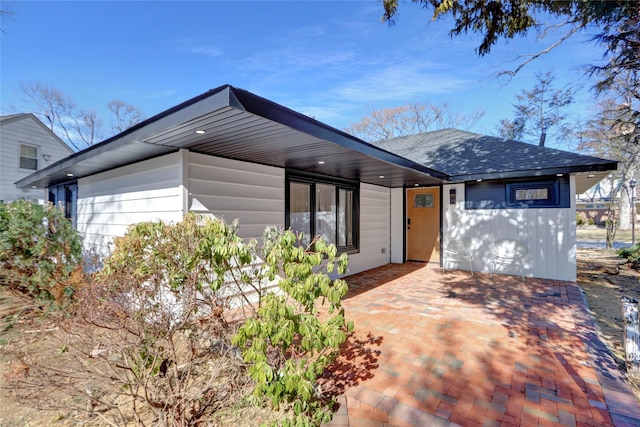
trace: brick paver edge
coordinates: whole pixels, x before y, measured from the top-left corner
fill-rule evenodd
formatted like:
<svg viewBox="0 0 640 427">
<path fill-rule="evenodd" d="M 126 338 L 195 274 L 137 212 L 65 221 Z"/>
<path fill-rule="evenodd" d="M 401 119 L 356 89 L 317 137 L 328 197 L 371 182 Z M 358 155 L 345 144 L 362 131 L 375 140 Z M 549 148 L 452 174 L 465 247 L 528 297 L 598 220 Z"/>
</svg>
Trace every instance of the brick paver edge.
<svg viewBox="0 0 640 427">
<path fill-rule="evenodd" d="M 577 283 L 575 284 L 581 292 L 585 310 L 582 314 L 580 321 L 582 327 L 589 328 L 596 332 L 598 340 L 583 340 L 587 351 L 592 361 L 604 357 L 607 361 L 606 365 L 594 363 L 595 370 L 597 378 L 600 383 L 613 422 L 616 427 L 624 427 L 629 426 L 640 427 L 640 402 L 635 397 L 630 386 L 626 382 L 623 375 L 617 368 L 613 356 L 604 342 L 601 331 L 590 312 L 590 308 L 584 291 Z"/>
</svg>

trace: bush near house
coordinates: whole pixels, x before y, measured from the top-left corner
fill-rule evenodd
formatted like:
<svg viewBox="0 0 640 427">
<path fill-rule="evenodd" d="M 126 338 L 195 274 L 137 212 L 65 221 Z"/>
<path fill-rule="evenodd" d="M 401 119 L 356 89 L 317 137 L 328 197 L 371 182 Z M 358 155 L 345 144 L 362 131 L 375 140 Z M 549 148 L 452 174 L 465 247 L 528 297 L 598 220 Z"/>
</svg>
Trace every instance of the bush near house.
<svg viewBox="0 0 640 427">
<path fill-rule="evenodd" d="M 9 203 L 0 203 L 0 285 L 29 295 L 43 302 L 53 302 L 60 306 L 68 304 L 77 287 L 83 283 L 85 278 L 82 272 L 82 244 L 80 236 L 63 214 L 61 210 L 52 205 L 41 205 L 23 199 Z"/>
<path fill-rule="evenodd" d="M 104 269 L 94 276 L 92 285 L 78 290 L 72 316 L 60 322 L 60 333 L 52 334 L 48 341 L 59 349 L 48 363 L 30 359 L 28 354 L 17 355 L 28 367 L 29 376 L 16 379 L 10 387 L 26 401 L 44 402 L 39 395 L 56 396 L 50 408 L 64 408 L 71 413 L 117 425 L 158 425 L 169 426 L 209 424 L 239 401 L 253 393 L 259 403 L 269 402 L 282 410 L 268 411 L 262 422 L 272 420 L 274 425 L 317 425 L 331 418 L 332 401 L 321 393 L 316 380 L 334 358 L 349 329 L 340 300 L 347 290 L 346 282 L 328 278 L 334 269 L 345 273 L 347 264 L 346 254 L 337 259 L 335 247 L 318 238 L 310 248 L 299 247 L 300 237 L 289 231 L 282 232 L 270 227 L 265 230 L 264 243 L 244 242 L 237 234 L 238 224 L 229 225 L 218 219 L 189 214 L 179 223 L 146 222 L 131 226 L 125 236 L 115 239 L 113 252 L 104 261 Z M 239 310 L 236 305 L 238 298 L 254 302 L 249 311 Z M 321 314 L 320 307 L 326 299 L 329 307 Z"/>
<path fill-rule="evenodd" d="M 353 324 L 345 321 L 345 315 L 341 300 L 348 290 L 346 282 L 339 279 L 331 280 L 326 273 L 332 273 L 336 267 L 340 274 L 346 273 L 347 261 L 346 253 L 336 259 L 336 247 L 328 244 L 322 239 L 316 239 L 309 248 L 297 247 L 296 242 L 302 240 L 291 231 L 287 231 L 275 238 L 265 242 L 264 261 L 270 275 L 283 271 L 284 275 L 278 286 L 284 293 L 267 295 L 255 318 L 248 319 L 238 331 L 233 342 L 242 348 L 244 360 L 251 364 L 248 372 L 256 382 L 255 394 L 267 397 L 275 408 L 284 403 L 293 406 L 294 417 L 280 422 L 285 426 L 319 425 L 331 420 L 333 402 L 321 393 L 318 387 L 317 379 L 339 354 L 339 346 L 347 339 L 347 332 L 353 331 Z M 320 304 L 328 302 L 328 317 L 325 321 L 320 318 Z"/>
</svg>

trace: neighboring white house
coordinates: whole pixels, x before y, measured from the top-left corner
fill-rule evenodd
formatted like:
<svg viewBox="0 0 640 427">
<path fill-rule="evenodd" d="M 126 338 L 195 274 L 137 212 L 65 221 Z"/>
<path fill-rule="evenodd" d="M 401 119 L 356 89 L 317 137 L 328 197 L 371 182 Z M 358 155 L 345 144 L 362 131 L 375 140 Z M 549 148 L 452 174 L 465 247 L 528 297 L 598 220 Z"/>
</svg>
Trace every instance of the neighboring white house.
<svg viewBox="0 0 640 427">
<path fill-rule="evenodd" d="M 37 200 L 42 203 L 47 199 L 44 188 L 32 188 L 28 186 L 21 189 L 16 187 L 15 182 L 72 154 L 73 150 L 69 147 L 37 118 L 32 114 L 17 114 L 13 115 L 0 116 L 0 201 L 6 202 L 21 199 Z"/>
<path fill-rule="evenodd" d="M 22 188 L 48 188 L 50 196 L 72 208 L 68 215 L 77 218 L 77 229 L 83 234 L 86 247 L 105 254 L 112 237 L 122 235 L 131 223 L 159 219 L 178 222 L 188 210 L 239 220 L 242 238 L 260 238 L 266 224 L 289 228 L 312 235 L 321 234 L 349 254 L 351 274 L 392 262 L 400 263 L 410 260 L 442 263 L 442 251 L 452 242 L 470 238 L 480 244 L 475 269 L 489 271 L 489 247 L 500 239 L 518 239 L 530 247 L 522 271 L 526 276 L 575 281 L 575 193 L 584 191 L 616 167 L 616 162 L 451 129 L 371 144 L 249 92 L 225 84 L 159 114 L 115 136 L 26 177 L 17 184 Z M 508 267 L 503 272 L 520 274 L 521 270 Z"/>
</svg>

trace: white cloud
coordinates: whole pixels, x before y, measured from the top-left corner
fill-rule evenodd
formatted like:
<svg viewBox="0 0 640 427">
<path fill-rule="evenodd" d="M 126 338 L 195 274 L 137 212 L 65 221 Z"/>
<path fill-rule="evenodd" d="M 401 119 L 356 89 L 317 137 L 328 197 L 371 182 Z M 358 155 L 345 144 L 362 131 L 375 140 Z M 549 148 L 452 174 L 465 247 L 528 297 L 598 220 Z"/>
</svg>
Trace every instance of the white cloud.
<svg viewBox="0 0 640 427">
<path fill-rule="evenodd" d="M 449 94 L 459 92 L 471 86 L 475 81 L 454 76 L 453 73 L 448 73 L 441 67 L 419 62 L 415 63 L 394 64 L 381 69 L 376 72 L 366 73 L 357 79 L 345 82 L 336 91 L 337 96 L 356 102 L 390 101 L 398 100 L 402 103 L 422 98 L 426 96 Z"/>
</svg>

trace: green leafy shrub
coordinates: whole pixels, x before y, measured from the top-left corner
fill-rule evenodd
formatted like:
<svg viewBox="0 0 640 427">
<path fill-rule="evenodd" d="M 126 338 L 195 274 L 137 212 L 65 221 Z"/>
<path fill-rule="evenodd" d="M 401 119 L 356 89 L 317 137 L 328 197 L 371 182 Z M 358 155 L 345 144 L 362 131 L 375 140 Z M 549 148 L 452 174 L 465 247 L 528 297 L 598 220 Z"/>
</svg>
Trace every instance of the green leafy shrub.
<svg viewBox="0 0 640 427">
<path fill-rule="evenodd" d="M 254 268 L 256 241 L 244 243 L 237 233 L 237 224 L 228 225 L 224 221 L 189 213 L 180 223 L 148 222 L 131 225 L 125 236 L 115 239 L 112 254 L 104 260 L 104 269 L 97 274 L 93 288 L 82 294 L 80 315 L 100 332 L 87 338 L 94 341 L 84 347 L 90 349 L 101 344 L 109 349 L 102 360 L 110 368 L 105 371 L 115 373 L 117 387 L 102 388 L 98 394 L 105 396 L 101 401 L 104 406 L 116 399 L 113 395 L 124 394 L 136 403 L 131 408 L 138 420 L 151 411 L 159 424 L 167 426 L 197 424 L 205 414 L 221 409 L 250 383 L 238 350 L 233 348 L 230 341 L 237 326 L 227 320 L 232 300 L 236 297 L 242 298 L 242 290 L 253 291 L 260 281 L 258 266 Z M 92 370 L 87 376 L 96 375 Z"/>
<path fill-rule="evenodd" d="M 250 394 L 252 383 L 238 349 L 231 346 L 231 339 L 237 327 L 227 315 L 234 292 L 224 288 L 235 285 L 234 278 L 250 281 L 256 243 L 244 244 L 237 234 L 236 228 L 218 220 L 189 214 L 179 223 L 148 222 L 131 225 L 124 236 L 115 238 L 112 253 L 103 260 L 103 269 L 94 275 L 91 286 L 84 287 L 77 294 L 73 315 L 60 324 L 62 333 L 58 347 L 63 349 L 51 363 L 34 363 L 29 370 L 29 376 L 23 384 L 12 384 L 12 389 L 28 394 L 31 390 L 39 390 L 44 394 L 54 388 L 56 398 L 50 406 L 67 409 L 91 418 L 98 416 L 109 425 L 152 425 L 167 426 L 210 425 L 205 419 L 217 411 L 231 405 L 235 398 Z"/>
<path fill-rule="evenodd" d="M 84 277 L 82 273 L 82 244 L 80 236 L 63 214 L 61 210 L 50 204 L 44 206 L 29 201 L 19 200 L 8 204 L 0 203 L 0 284 L 45 301 L 54 301 L 60 305 L 67 304 L 76 288 L 84 283 Z"/>
<path fill-rule="evenodd" d="M 60 323 L 61 334 L 49 337 L 52 342 L 58 337 L 60 352 L 50 360 L 29 362 L 29 377 L 10 387 L 30 400 L 32 393 L 56 396 L 50 407 L 63 408 L 116 425 L 210 425 L 213 419 L 242 399 L 264 404 L 265 396 L 276 406 L 283 404 L 285 411 L 268 411 L 264 419 L 279 420 L 277 425 L 317 425 L 330 419 L 331 400 L 323 397 L 316 380 L 338 353 L 338 346 L 345 341 L 348 328 L 340 301 L 348 289 L 344 280 L 330 280 L 328 275 L 336 269 L 341 273 L 346 272 L 346 254 L 337 259 L 335 246 L 328 246 L 321 240 L 314 242 L 314 250 L 298 247 L 299 239 L 291 232 L 282 232 L 271 226 L 265 230 L 264 246 L 253 240 L 245 243 L 237 234 L 238 223 L 229 225 L 218 219 L 189 214 L 179 223 L 146 222 L 130 226 L 125 236 L 115 239 L 113 251 L 104 261 L 104 268 L 93 277 L 92 284 L 80 289 L 75 300 L 74 314 Z M 237 308 L 241 299 L 249 311 Z M 328 307 L 320 309 L 322 300 L 328 301 Z"/>
<path fill-rule="evenodd" d="M 339 279 L 331 280 L 329 276 L 337 268 L 338 273 L 345 273 L 347 265 L 346 253 L 336 259 L 336 247 L 325 243 L 323 239 L 316 239 L 308 249 L 296 245 L 302 239 L 289 230 L 265 242 L 264 260 L 270 274 L 282 273 L 283 277 L 278 284 L 283 293 L 267 295 L 255 318 L 248 319 L 235 336 L 233 342 L 242 348 L 244 360 L 251 364 L 249 371 L 256 383 L 255 394 L 266 396 L 276 408 L 284 402 L 293 408 L 294 417 L 286 421 L 284 425 L 319 425 L 330 420 L 332 402 L 324 398 L 317 384 L 317 379 L 338 354 L 340 345 L 346 340 L 347 333 L 354 325 L 346 323 L 341 300 L 348 290 L 346 282 Z M 328 306 L 322 317 L 320 307 L 326 302 Z"/>
<path fill-rule="evenodd" d="M 623 248 L 618 250 L 618 256 L 622 258 L 626 258 L 630 264 L 632 268 L 636 269 L 640 269 L 640 243 L 638 243 L 631 247 L 627 248 Z"/>
<path fill-rule="evenodd" d="M 576 224 L 577 226 L 581 226 L 585 224 L 585 222 L 583 216 L 580 212 L 577 212 L 576 215 Z"/>
</svg>

